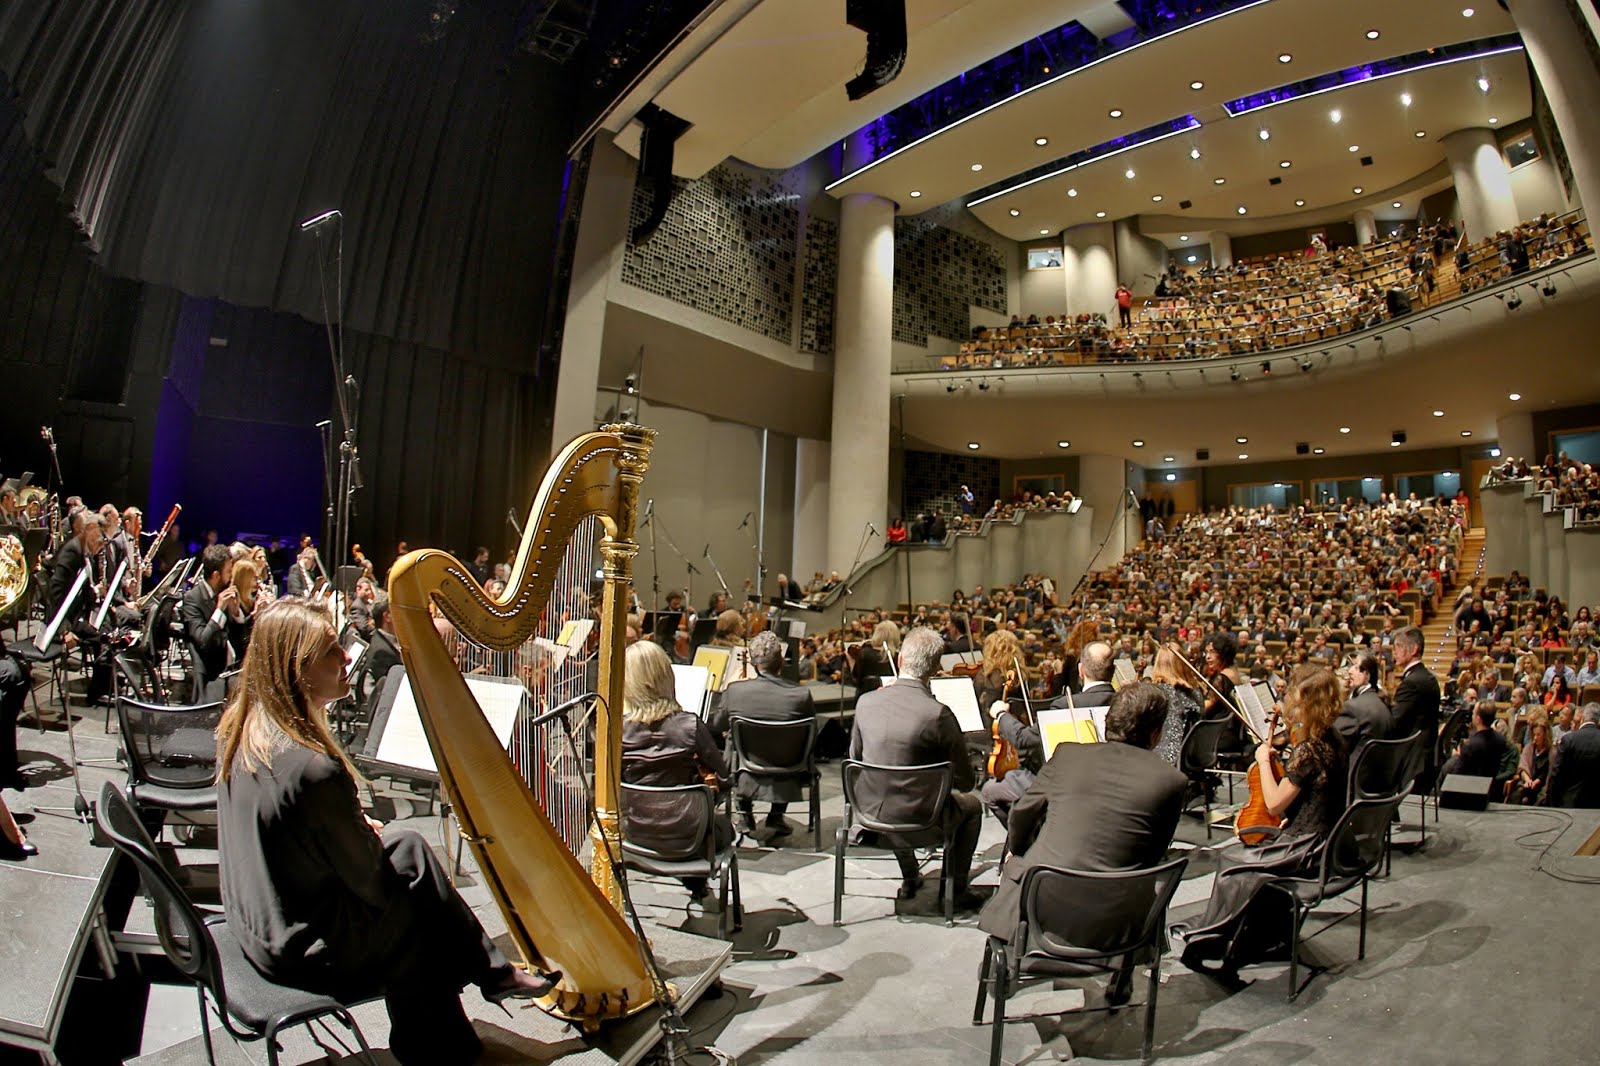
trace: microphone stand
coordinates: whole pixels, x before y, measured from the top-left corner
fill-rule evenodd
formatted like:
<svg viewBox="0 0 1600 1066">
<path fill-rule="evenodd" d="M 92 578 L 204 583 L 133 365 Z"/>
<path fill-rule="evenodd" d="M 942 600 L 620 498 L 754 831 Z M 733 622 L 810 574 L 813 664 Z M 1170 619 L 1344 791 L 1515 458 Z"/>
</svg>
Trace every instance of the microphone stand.
<svg viewBox="0 0 1600 1066">
<path fill-rule="evenodd" d="M 521 527 L 516 518 L 516 513 L 514 509 L 508 509 L 507 514 L 507 521 L 516 534 L 519 540 L 523 537 L 523 532 Z"/>
<path fill-rule="evenodd" d="M 657 516 L 652 515 L 652 551 L 654 551 L 654 529 L 658 523 L 661 529 L 661 534 L 668 544 L 673 553 L 678 557 L 685 567 L 687 572 L 684 609 L 686 615 L 692 612 L 693 596 L 693 576 L 700 573 L 673 541 L 669 531 Z"/>
<path fill-rule="evenodd" d="M 640 525 L 649 528 L 652 571 L 652 614 L 659 615 L 660 607 L 659 582 L 659 570 L 655 529 L 653 521 L 653 497 L 648 502 Z M 654 624 L 659 625 L 658 621 Z"/>
<path fill-rule="evenodd" d="M 855 557 L 845 579 L 845 592 L 841 617 L 841 625 L 845 624 L 850 610 L 849 603 L 853 593 L 853 581 L 866 547 L 869 537 L 876 532 L 873 525 L 870 521 L 865 524 Z"/>
<path fill-rule="evenodd" d="M 716 577 L 722 592 L 731 597 L 731 593 L 727 584 L 714 558 L 709 551 L 709 544 L 708 542 L 702 556 L 708 561 Z"/>
</svg>

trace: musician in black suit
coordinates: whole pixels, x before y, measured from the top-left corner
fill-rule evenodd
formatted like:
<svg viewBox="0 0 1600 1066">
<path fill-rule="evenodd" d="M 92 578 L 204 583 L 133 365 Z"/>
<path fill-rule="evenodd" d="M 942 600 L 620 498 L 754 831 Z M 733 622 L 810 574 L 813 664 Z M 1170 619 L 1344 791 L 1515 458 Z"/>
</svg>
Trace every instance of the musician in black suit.
<svg viewBox="0 0 1600 1066">
<path fill-rule="evenodd" d="M 710 729 L 719 740 L 727 738 L 734 717 L 767 722 L 810 721 L 816 714 L 811 691 L 783 679 L 784 642 L 770 630 L 758 634 L 749 645 L 750 660 L 759 675 L 732 683 L 719 695 L 711 714 Z M 802 783 L 795 780 L 759 778 L 739 774 L 731 744 L 726 753 L 735 777 L 735 793 L 740 811 L 739 826 L 746 833 L 755 834 L 754 802 L 771 802 L 771 808 L 765 822 L 774 838 L 790 836 L 794 828 L 784 817 L 788 804 L 803 798 Z"/>
<path fill-rule="evenodd" d="M 317 583 L 317 553 L 314 547 L 306 547 L 300 551 L 295 566 L 290 568 L 286 582 L 287 595 L 291 597 L 305 597 L 311 594 Z"/>
<path fill-rule="evenodd" d="M 1349 695 L 1333 725 L 1345 738 L 1349 750 L 1353 753 L 1359 744 L 1368 739 L 1377 740 L 1390 739 L 1394 729 L 1394 718 L 1377 685 L 1379 667 L 1376 657 L 1367 651 L 1359 651 L 1351 656 L 1346 664 L 1344 677 Z"/>
<path fill-rule="evenodd" d="M 184 595 L 179 608 L 180 619 L 192 652 L 192 699 L 197 703 L 223 698 L 223 688 L 219 678 L 242 653 L 247 642 L 244 615 L 238 600 L 238 591 L 231 583 L 233 561 L 226 545 L 214 544 L 203 549 L 200 558 L 200 578 Z"/>
<path fill-rule="evenodd" d="M 1391 710 L 1393 721 L 1393 735 L 1403 737 L 1420 730 L 1424 753 L 1423 768 L 1417 779 L 1417 788 L 1421 791 L 1431 790 L 1436 776 L 1436 753 L 1440 722 L 1441 693 L 1437 678 L 1420 662 L 1424 640 L 1422 632 L 1417 626 L 1407 626 L 1396 632 L 1393 641 L 1394 662 L 1399 678 Z"/>
<path fill-rule="evenodd" d="M 1548 801 L 1551 806 L 1589 809 L 1600 808 L 1600 703 L 1590 702 L 1582 707 L 1582 725 L 1563 735 L 1552 756 L 1551 778 L 1548 793 Z"/>
<path fill-rule="evenodd" d="M 103 589 L 110 576 L 104 569 L 104 525 L 97 513 L 80 508 L 72 521 L 79 532 L 65 542 L 54 556 L 47 593 L 48 608 L 52 618 L 58 612 L 81 572 L 87 566 L 90 572 L 88 584 L 81 590 L 64 617 L 58 640 L 69 652 L 83 645 L 86 649 L 85 658 L 89 660 L 90 679 L 87 697 L 91 704 L 99 704 L 111 690 L 110 664 L 95 655 L 90 661 L 90 651 L 100 646 L 102 636 L 94 624 L 94 616 L 102 591 L 109 595 L 115 590 Z"/>
<path fill-rule="evenodd" d="M 973 910 L 982 904 L 982 898 L 967 889 L 971 862 L 981 827 L 982 804 L 973 791 L 975 777 L 960 726 L 951 710 L 932 696 L 927 680 L 937 671 L 944 643 L 936 631 L 920 626 L 904 637 L 899 654 L 897 681 L 858 698 L 851 739 L 850 758 L 879 765 L 914 766 L 949 761 L 952 771 L 952 789 L 945 806 L 946 825 L 951 834 L 946 859 L 956 910 Z M 910 847 L 893 848 L 904 878 L 898 898 L 912 899 L 923 882 L 914 853 Z M 858 797 L 863 807 L 888 810 L 895 799 L 863 792 Z"/>
<path fill-rule="evenodd" d="M 997 891 L 979 915 L 979 927 L 997 939 L 1010 942 L 1020 915 L 1022 881 L 1030 868 L 1043 865 L 1093 871 L 1127 870 L 1155 866 L 1165 857 L 1181 814 L 1188 779 L 1151 750 L 1160 739 L 1169 707 L 1165 693 L 1155 685 L 1143 683 L 1126 686 L 1112 699 L 1107 719 L 1107 744 L 1059 744 L 1039 775 L 1013 807 L 1008 822 L 1007 859 Z M 1104 910 L 1104 921 L 1116 923 L 1132 909 L 1140 919 L 1150 905 L 1148 900 L 1101 898 L 1082 904 Z M 1109 1002 L 1126 1003 L 1135 960 L 1129 957 L 1106 993 Z"/>
<path fill-rule="evenodd" d="M 1084 647 L 1077 668 L 1082 687 L 1080 691 L 1061 696 L 1050 704 L 1051 708 L 1060 709 L 1071 707 L 1100 707 L 1109 706 L 1115 693 L 1111 682 L 1114 672 L 1113 648 L 1105 641 L 1093 641 Z"/>
<path fill-rule="evenodd" d="M 402 662 L 389 601 L 386 596 L 378 596 L 371 608 L 373 634 L 366 653 L 365 672 L 374 682 L 368 700 L 369 705 L 376 705 L 380 699 L 389 671 Z"/>
</svg>

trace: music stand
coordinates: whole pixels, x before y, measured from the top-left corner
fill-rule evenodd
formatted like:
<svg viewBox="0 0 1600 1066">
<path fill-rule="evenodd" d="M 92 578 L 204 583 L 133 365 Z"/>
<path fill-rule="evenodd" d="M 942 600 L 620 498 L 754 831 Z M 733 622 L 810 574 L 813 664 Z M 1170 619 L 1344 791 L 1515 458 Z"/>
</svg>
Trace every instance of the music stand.
<svg viewBox="0 0 1600 1066">
<path fill-rule="evenodd" d="M 690 650 L 691 658 L 698 648 L 710 642 L 715 636 L 717 620 L 714 616 L 707 618 L 697 618 L 690 635 Z"/>
<path fill-rule="evenodd" d="M 74 785 L 74 801 L 72 807 L 34 806 L 34 812 L 42 814 L 71 815 L 86 825 L 91 823 L 93 806 L 84 795 L 70 707 L 65 687 L 60 680 L 61 663 L 70 652 L 65 645 L 55 640 L 71 608 L 87 584 L 90 570 L 85 566 L 66 595 L 52 620 L 32 642 L 22 642 L 10 648 L 11 654 L 31 664 L 36 662 L 49 664 L 52 672 L 52 685 L 62 709 L 62 715 L 69 742 L 69 756 Z M 34 695 L 36 720 L 43 732 L 42 712 Z"/>
</svg>

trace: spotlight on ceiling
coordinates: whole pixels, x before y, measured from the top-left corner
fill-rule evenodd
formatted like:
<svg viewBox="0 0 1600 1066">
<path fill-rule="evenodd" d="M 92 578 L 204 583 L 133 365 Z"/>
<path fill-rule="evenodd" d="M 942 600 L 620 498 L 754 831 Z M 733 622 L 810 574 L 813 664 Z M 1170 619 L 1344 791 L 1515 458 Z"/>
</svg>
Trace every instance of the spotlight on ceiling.
<svg viewBox="0 0 1600 1066">
<path fill-rule="evenodd" d="M 987 380 L 978 382 L 977 387 L 980 391 L 988 391 L 990 388 L 990 384 Z"/>
<path fill-rule="evenodd" d="M 967 443 L 967 447 L 971 450 L 979 450 L 982 445 L 978 442 L 975 441 Z"/>
<path fill-rule="evenodd" d="M 957 391 L 957 386 L 953 383 L 947 383 L 946 388 L 947 393 L 953 393 Z"/>
<path fill-rule="evenodd" d="M 1260 365 L 1263 376 L 1269 376 L 1271 372 L 1271 365 L 1270 361 L 1263 361 Z"/>
<path fill-rule="evenodd" d="M 1307 358 L 1300 361 L 1300 370 L 1304 373 L 1309 373 L 1313 368 L 1313 364 L 1311 359 Z"/>
<path fill-rule="evenodd" d="M 1230 368 L 1230 372 L 1229 376 L 1231 381 L 1237 382 L 1240 378 L 1240 373 L 1237 367 Z"/>
<path fill-rule="evenodd" d="M 1552 280 L 1546 279 L 1540 289 L 1541 293 L 1546 297 L 1554 297 L 1558 291 Z"/>
<path fill-rule="evenodd" d="M 1514 311 L 1520 308 L 1522 300 L 1519 294 L 1514 291 L 1506 302 L 1507 309 Z"/>
</svg>

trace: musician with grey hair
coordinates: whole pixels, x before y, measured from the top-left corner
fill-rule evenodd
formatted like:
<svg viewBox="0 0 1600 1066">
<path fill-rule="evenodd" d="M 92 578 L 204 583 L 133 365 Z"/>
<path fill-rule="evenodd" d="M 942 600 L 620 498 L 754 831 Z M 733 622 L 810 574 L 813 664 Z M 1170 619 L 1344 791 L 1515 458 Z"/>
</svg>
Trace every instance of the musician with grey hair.
<svg viewBox="0 0 1600 1066">
<path fill-rule="evenodd" d="M 949 761 L 952 771 L 952 789 L 943 810 L 950 842 L 945 856 L 956 910 L 972 911 L 982 905 L 984 898 L 968 888 L 971 862 L 981 827 L 982 805 L 974 790 L 975 777 L 960 725 L 952 711 L 933 696 L 928 681 L 937 670 L 944 650 L 944 639 L 932 629 L 920 626 L 906 635 L 899 650 L 899 676 L 893 683 L 858 698 L 849 752 L 852 759 L 885 766 L 916 766 Z M 915 896 L 923 881 L 913 850 L 891 840 L 904 879 L 897 897 L 907 901 Z M 918 804 L 915 797 L 873 796 L 864 786 L 857 795 L 863 809 Z"/>
<path fill-rule="evenodd" d="M 720 739 L 727 738 L 734 718 L 776 723 L 812 720 L 816 713 L 811 691 L 782 678 L 785 644 L 773 631 L 762 631 L 749 644 L 749 658 L 758 675 L 732 683 L 719 696 L 710 716 L 711 731 Z M 735 775 L 735 791 L 739 807 L 738 828 L 749 835 L 755 835 L 754 802 L 759 801 L 772 804 L 764 823 L 774 839 L 791 836 L 794 827 L 784 818 L 788 804 L 802 799 L 804 780 L 760 778 L 740 774 L 730 742 L 727 756 Z"/>
</svg>

